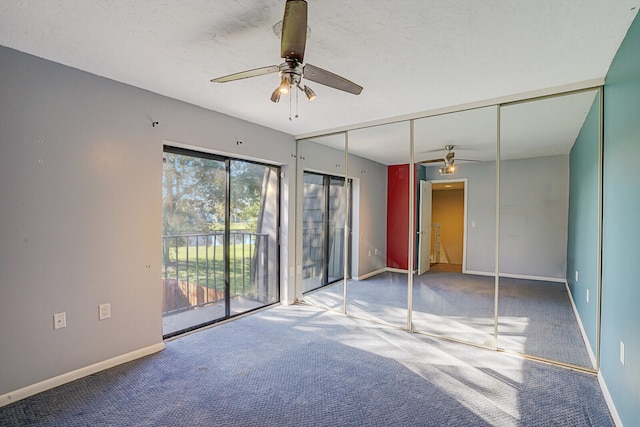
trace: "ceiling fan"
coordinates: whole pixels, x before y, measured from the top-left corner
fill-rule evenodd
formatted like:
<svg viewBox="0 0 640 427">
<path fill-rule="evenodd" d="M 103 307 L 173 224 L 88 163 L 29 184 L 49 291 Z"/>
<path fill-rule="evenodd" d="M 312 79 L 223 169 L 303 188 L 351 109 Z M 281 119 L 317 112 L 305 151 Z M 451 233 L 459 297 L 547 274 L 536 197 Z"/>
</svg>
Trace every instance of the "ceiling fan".
<svg viewBox="0 0 640 427">
<path fill-rule="evenodd" d="M 281 57 L 286 61 L 280 64 L 249 70 L 212 79 L 211 82 L 222 83 L 279 72 L 280 78 L 280 85 L 272 92 L 271 101 L 276 103 L 280 101 L 280 96 L 298 88 L 303 92 L 310 101 L 317 97 L 313 90 L 305 85 L 301 85 L 302 78 L 343 91 L 357 95 L 361 93 L 362 87 L 340 76 L 310 64 L 303 64 L 307 33 L 307 2 L 303 0 L 287 0 L 285 6 L 281 37 Z"/>
<path fill-rule="evenodd" d="M 444 149 L 448 151 L 447 152 L 444 158 L 433 159 L 421 161 L 416 163 L 424 164 L 429 163 L 438 163 L 443 162 L 444 166 L 439 168 L 439 173 L 442 175 L 450 175 L 454 174 L 456 170 L 455 161 L 455 152 L 452 150 L 456 147 L 453 145 L 445 145 Z"/>
</svg>

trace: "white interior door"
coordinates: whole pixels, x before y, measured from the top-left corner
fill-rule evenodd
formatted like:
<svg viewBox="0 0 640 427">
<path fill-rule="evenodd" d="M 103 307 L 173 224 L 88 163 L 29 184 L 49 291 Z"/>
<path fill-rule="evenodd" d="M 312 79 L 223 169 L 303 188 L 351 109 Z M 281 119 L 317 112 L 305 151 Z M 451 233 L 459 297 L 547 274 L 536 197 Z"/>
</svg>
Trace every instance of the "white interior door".
<svg viewBox="0 0 640 427">
<path fill-rule="evenodd" d="M 417 232 L 418 242 L 418 274 L 421 275 L 430 269 L 431 228 L 432 198 L 432 184 L 429 182 L 420 180 L 420 185 L 419 225 L 419 231 Z"/>
</svg>

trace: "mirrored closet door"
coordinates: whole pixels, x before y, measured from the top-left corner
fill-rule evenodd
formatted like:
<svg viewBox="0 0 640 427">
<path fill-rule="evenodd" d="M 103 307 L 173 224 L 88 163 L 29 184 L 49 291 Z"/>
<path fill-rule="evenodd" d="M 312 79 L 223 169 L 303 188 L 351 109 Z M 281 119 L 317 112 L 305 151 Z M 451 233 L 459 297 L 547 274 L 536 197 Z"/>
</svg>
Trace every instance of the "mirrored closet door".
<svg viewBox="0 0 640 427">
<path fill-rule="evenodd" d="M 594 369 L 599 287 L 598 259 L 600 108 L 599 90 L 589 90 L 501 106 L 500 173 L 500 254 L 499 263 L 500 279 L 498 308 L 499 320 L 498 348 L 589 369 Z"/>
<path fill-rule="evenodd" d="M 412 317 L 414 330 L 487 347 L 494 348 L 495 258 L 496 165 L 497 107 L 487 107 L 419 119 L 414 124 L 415 200 L 415 255 L 412 300 Z"/>
<path fill-rule="evenodd" d="M 308 303 L 332 310 L 344 311 L 344 289 L 346 259 L 350 253 L 350 237 L 347 233 L 350 221 L 349 202 L 351 197 L 349 181 L 345 175 L 345 133 L 340 133 L 332 135 L 298 141 L 297 162 L 297 195 L 297 257 L 299 292 L 298 298 Z"/>
<path fill-rule="evenodd" d="M 348 175 L 353 181 L 353 275 L 348 285 L 346 314 L 402 328 L 407 326 L 407 316 L 409 228 L 409 213 L 410 153 L 409 148 L 410 134 L 408 121 L 348 131 Z"/>
</svg>

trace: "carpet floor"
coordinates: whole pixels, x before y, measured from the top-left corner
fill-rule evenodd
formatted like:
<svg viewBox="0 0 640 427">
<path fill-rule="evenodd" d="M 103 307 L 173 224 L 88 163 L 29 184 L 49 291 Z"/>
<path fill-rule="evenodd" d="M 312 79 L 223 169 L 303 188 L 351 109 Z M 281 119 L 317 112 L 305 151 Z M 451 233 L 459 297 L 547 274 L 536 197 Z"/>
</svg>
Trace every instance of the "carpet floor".
<svg viewBox="0 0 640 427">
<path fill-rule="evenodd" d="M 564 284 L 520 279 L 501 278 L 498 305 L 498 348 L 586 368 L 594 368 L 571 305 L 568 293 Z M 448 272 L 429 272 L 420 276 L 414 276 L 412 318 L 414 330 L 451 338 L 481 346 L 494 347 L 494 278 L 490 277 Z M 407 319 L 407 274 L 386 272 L 361 281 L 348 281 L 346 314 L 406 329 Z M 317 306 L 334 310 L 342 308 L 343 292 L 342 282 L 305 295 L 305 301 Z"/>
<path fill-rule="evenodd" d="M 613 426 L 612 420 L 594 375 L 548 365 L 501 353 L 431 338 L 305 305 L 274 307 L 167 342 L 166 349 L 156 354 L 109 369 L 0 408 L 0 426 L 8 426 L 368 426 Z"/>
</svg>

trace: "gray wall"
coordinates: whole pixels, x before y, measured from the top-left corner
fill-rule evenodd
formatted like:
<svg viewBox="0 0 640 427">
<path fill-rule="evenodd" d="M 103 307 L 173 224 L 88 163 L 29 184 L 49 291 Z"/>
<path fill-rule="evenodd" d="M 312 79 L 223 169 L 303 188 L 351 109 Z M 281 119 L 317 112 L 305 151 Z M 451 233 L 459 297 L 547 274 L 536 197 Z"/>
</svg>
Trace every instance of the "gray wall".
<svg viewBox="0 0 640 427">
<path fill-rule="evenodd" d="M 501 161 L 500 260 L 500 274 L 535 277 L 564 281 L 566 272 L 567 226 L 568 206 L 568 155 L 563 155 L 516 160 Z M 496 208 L 495 181 L 495 162 L 459 163 L 455 178 L 468 178 L 467 256 L 467 271 L 492 275 L 495 270 L 495 212 Z M 427 179 L 442 179 L 436 167 L 427 167 Z"/>
<path fill-rule="evenodd" d="M 266 160 L 284 165 L 283 201 L 295 199 L 294 159 L 295 142 L 291 136 L 2 47 L 0 51 L 0 291 L 0 395 L 81 368 L 161 342 L 161 193 L 163 140 L 249 158 Z M 285 272 L 295 259 L 286 247 L 294 247 L 294 234 L 286 231 L 293 225 L 294 203 L 283 205 L 283 234 L 282 267 Z M 294 300 L 293 285 L 283 274 L 281 298 L 287 301 Z M 53 331 L 53 313 L 67 313 L 67 328 Z M 98 322 L 98 304 L 111 303 L 112 319 Z"/>
<path fill-rule="evenodd" d="M 349 155 L 349 176 L 354 179 L 354 200 L 359 200 L 358 204 L 354 204 L 354 218 L 358 218 L 358 228 L 354 232 L 353 245 L 354 243 L 353 269 L 352 274 L 354 278 L 360 277 L 379 270 L 386 267 L 387 225 L 387 166 L 355 155 Z"/>
<path fill-rule="evenodd" d="M 500 173 L 500 273 L 548 278 L 564 281 L 566 277 L 566 257 L 568 226 L 568 214 L 569 160 L 568 155 L 562 155 L 516 160 L 501 161 Z"/>
</svg>

